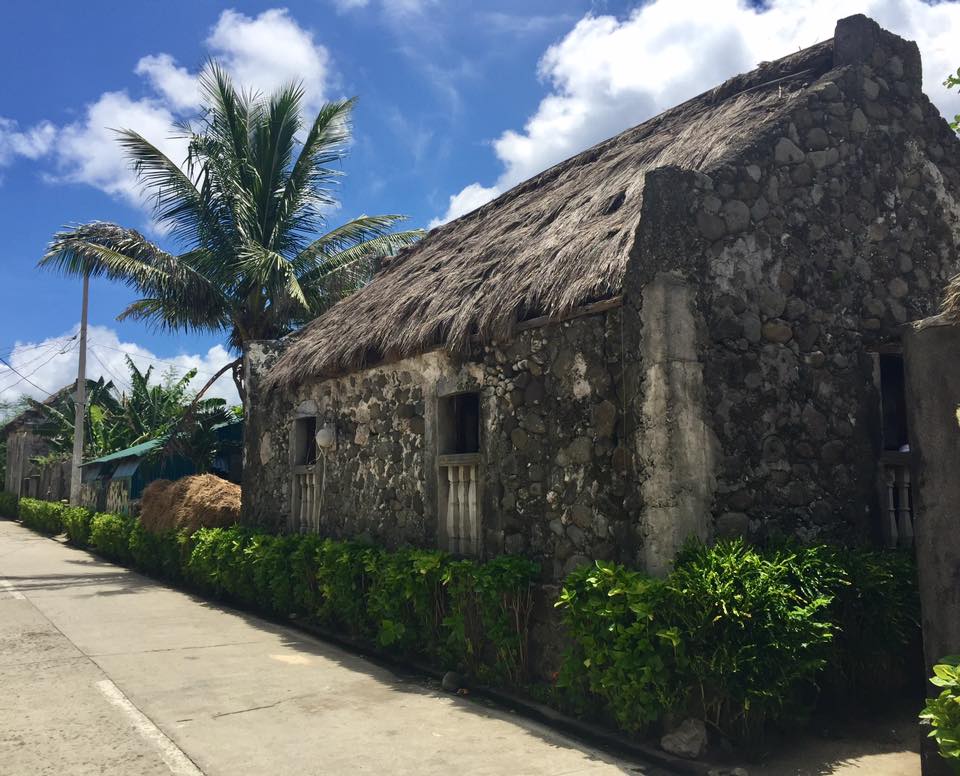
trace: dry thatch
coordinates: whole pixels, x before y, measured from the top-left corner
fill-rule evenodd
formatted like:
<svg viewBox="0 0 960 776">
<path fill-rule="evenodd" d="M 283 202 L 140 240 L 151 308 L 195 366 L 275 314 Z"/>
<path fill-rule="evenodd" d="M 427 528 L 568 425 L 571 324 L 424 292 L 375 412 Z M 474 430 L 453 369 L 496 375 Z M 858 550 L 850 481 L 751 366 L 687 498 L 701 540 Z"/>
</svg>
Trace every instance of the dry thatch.
<svg viewBox="0 0 960 776">
<path fill-rule="evenodd" d="M 184 530 L 190 534 L 201 527 L 229 526 L 239 522 L 241 487 L 209 473 L 185 477 L 176 481 L 156 480 L 145 488 L 141 500 L 140 520 L 145 529 L 153 533 L 162 533 L 172 530 Z"/>
<path fill-rule="evenodd" d="M 293 335 L 287 349 L 266 381 L 267 389 L 294 384 L 313 377 L 334 374 L 444 346 L 452 352 L 464 352 L 473 336 L 483 341 L 509 338 L 516 322 L 540 315 L 559 316 L 578 306 L 619 293 L 640 217 L 645 172 L 669 165 L 704 171 L 722 162 L 769 124 L 791 109 L 801 89 L 833 66 L 833 47 L 832 40 L 758 68 L 592 148 L 519 185 L 483 207 L 436 230 L 419 243 L 401 253 L 366 286 Z"/>
<path fill-rule="evenodd" d="M 944 318 L 950 322 L 956 324 L 960 324 L 960 273 L 950 279 L 945 290 L 944 297 L 941 306 L 941 313 Z"/>
</svg>

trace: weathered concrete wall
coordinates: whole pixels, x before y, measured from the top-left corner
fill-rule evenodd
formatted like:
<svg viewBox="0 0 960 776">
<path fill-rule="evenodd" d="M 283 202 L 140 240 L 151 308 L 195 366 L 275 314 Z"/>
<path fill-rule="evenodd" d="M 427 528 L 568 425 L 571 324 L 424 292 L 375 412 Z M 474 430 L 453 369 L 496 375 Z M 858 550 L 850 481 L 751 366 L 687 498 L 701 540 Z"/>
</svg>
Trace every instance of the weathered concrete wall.
<svg viewBox="0 0 960 776">
<path fill-rule="evenodd" d="M 904 337 L 911 450 L 914 455 L 913 498 L 915 514 L 914 529 L 922 612 L 924 651 L 928 669 L 942 657 L 960 652 L 960 531 L 957 524 L 960 511 L 960 362 L 960 327 L 931 319 L 908 329 Z M 924 776 L 951 773 L 929 745 L 924 752 Z M 937 689 L 927 685 L 932 694 Z"/>
<path fill-rule="evenodd" d="M 643 334 L 640 345 L 644 389 L 641 401 L 641 423 L 637 434 L 636 447 L 641 467 L 647 474 L 642 483 L 643 508 L 641 523 L 644 566 L 648 572 L 659 576 L 667 573 L 678 550 L 691 536 L 706 540 L 710 532 L 710 516 L 714 499 L 717 440 L 709 424 L 703 368 L 699 353 L 697 312 L 695 308 L 696 288 L 676 275 L 661 272 L 644 287 L 640 315 Z"/>
<path fill-rule="evenodd" d="M 896 338 L 905 321 L 935 312 L 946 280 L 956 272 L 960 231 L 960 144 L 920 90 L 920 62 L 916 47 L 882 31 L 862 17 L 840 25 L 836 67 L 802 95 L 786 121 L 771 124 L 743 140 L 725 165 L 708 175 L 666 169 L 647 177 L 648 223 L 641 226 L 635 285 L 650 284 L 656 272 L 669 270 L 697 289 L 696 303 L 706 328 L 697 344 L 710 415 L 708 423 L 717 437 L 716 496 L 712 510 L 717 534 L 788 535 L 806 539 L 868 539 L 876 535 L 881 423 L 871 348 Z"/>
</svg>

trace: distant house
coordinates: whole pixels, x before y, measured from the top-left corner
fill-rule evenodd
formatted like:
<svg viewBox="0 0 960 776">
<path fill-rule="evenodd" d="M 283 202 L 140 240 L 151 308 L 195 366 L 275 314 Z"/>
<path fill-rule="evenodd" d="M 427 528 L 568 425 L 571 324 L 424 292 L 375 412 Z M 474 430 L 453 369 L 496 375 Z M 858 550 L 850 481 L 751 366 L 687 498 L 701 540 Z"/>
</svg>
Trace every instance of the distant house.
<svg viewBox="0 0 960 776">
<path fill-rule="evenodd" d="M 34 429 L 42 419 L 41 411 L 30 407 L 0 426 L 0 436 L 6 440 L 6 466 L 2 490 L 24 497 L 58 500 L 69 498 L 71 473 L 70 462 L 58 462 L 42 465 L 36 459 L 49 455 L 51 451 L 46 441 L 35 433 Z M 44 403 L 50 404 L 74 390 L 75 383 L 71 383 L 47 398 Z"/>
<path fill-rule="evenodd" d="M 732 535 L 910 542 L 911 503 L 899 334 L 903 323 L 932 314 L 960 256 L 960 142 L 922 91 L 919 50 L 864 16 L 838 21 L 834 38 L 759 67 L 549 169 L 479 209 L 434 231 L 387 263 L 369 284 L 284 341 L 251 345 L 246 360 L 248 403 L 243 497 L 245 519 L 334 536 L 368 536 L 389 545 L 439 546 L 467 556 L 519 552 L 541 559 L 548 578 L 594 559 L 618 559 L 663 574 L 686 538 Z"/>
<path fill-rule="evenodd" d="M 139 501 L 147 485 L 158 479 L 174 480 L 197 473 L 196 465 L 184 455 L 162 452 L 165 439 L 155 439 L 85 462 L 82 468 L 81 503 L 90 509 L 121 514 L 136 514 L 139 510 Z M 239 484 L 241 476 L 243 420 L 237 421 L 214 427 L 220 448 L 211 472 Z"/>
</svg>

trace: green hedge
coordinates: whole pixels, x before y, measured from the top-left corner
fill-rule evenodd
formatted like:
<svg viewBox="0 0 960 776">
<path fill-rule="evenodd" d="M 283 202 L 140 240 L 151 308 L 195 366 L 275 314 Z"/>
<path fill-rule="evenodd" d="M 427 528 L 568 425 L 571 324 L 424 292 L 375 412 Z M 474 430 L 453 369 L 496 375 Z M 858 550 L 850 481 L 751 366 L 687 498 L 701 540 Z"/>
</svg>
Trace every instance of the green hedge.
<svg viewBox="0 0 960 776">
<path fill-rule="evenodd" d="M 315 536 L 278 536 L 240 527 L 200 529 L 191 536 L 171 532 L 160 535 L 150 533 L 134 518 L 24 499 L 24 524 L 48 534 L 66 529 L 69 542 L 79 547 L 88 547 L 107 559 L 176 583 L 184 582 L 206 594 L 223 598 L 274 616 L 304 618 L 398 654 L 423 657 L 445 665 L 454 665 L 487 681 L 521 683 L 527 678 L 527 633 L 533 585 L 540 569 L 536 563 L 516 557 L 502 557 L 485 564 L 455 559 L 439 551 L 404 549 L 392 552 L 366 544 L 325 540 Z"/>
<path fill-rule="evenodd" d="M 692 715 L 705 720 L 726 735 L 737 740 L 757 740 L 771 722 L 803 716 L 816 696 L 817 686 L 825 676 L 834 676 L 848 692 L 856 692 L 877 667 L 891 664 L 904 655 L 917 631 L 918 604 L 910 556 L 821 546 L 755 549 L 736 541 L 709 546 L 693 543 L 677 556 L 674 571 L 661 581 L 614 564 L 598 563 L 571 573 L 557 603 L 573 641 L 557 681 L 562 701 L 578 711 L 604 714 L 625 730 L 636 732 L 668 717 Z"/>
<path fill-rule="evenodd" d="M 18 515 L 18 498 L 16 494 L 5 491 L 0 491 L 0 518 L 5 518 L 16 519 Z"/>
<path fill-rule="evenodd" d="M 27 498 L 21 498 L 19 502 L 19 517 L 23 524 L 32 529 L 48 535 L 57 535 L 63 532 L 63 514 L 65 510 L 65 505 L 59 502 L 50 502 Z"/>
<path fill-rule="evenodd" d="M 936 698 L 929 699 L 919 718 L 931 726 L 929 737 L 936 739 L 940 756 L 945 759 L 954 771 L 960 775 L 960 654 L 941 658 L 937 665 L 933 666 L 934 676 L 930 678 L 930 682 L 942 690 Z"/>
<path fill-rule="evenodd" d="M 130 537 L 134 527 L 139 521 L 129 517 L 108 513 L 97 513 L 91 518 L 89 541 L 91 546 L 101 555 L 110 560 L 123 565 L 131 565 L 132 555 L 130 548 Z"/>
<path fill-rule="evenodd" d="M 70 507 L 63 505 L 61 516 L 64 531 L 70 544 L 80 548 L 85 548 L 89 547 L 91 524 L 93 513 L 84 507 Z"/>
<path fill-rule="evenodd" d="M 752 548 L 739 541 L 689 545 L 678 555 L 673 572 L 661 581 L 616 564 L 599 562 L 570 573 L 557 600 L 571 645 L 548 699 L 574 711 L 606 718 L 628 732 L 638 732 L 668 720 L 692 714 L 733 739 L 757 739 L 771 723 L 793 720 L 808 712 L 822 684 L 834 684 L 833 693 L 867 696 L 898 668 L 905 675 L 904 656 L 919 632 L 914 563 L 908 554 L 821 546 Z M 118 563 L 273 616 L 302 618 L 394 653 L 460 669 L 487 682 L 524 686 L 529 676 L 528 636 L 537 563 L 508 555 L 484 563 L 454 558 L 440 551 L 411 549 L 390 551 L 367 544 L 296 535 L 274 535 L 243 527 L 203 528 L 192 534 L 151 534 L 136 519 L 23 499 L 20 503 L 23 523 L 50 534 L 65 526 L 70 540 Z"/>
<path fill-rule="evenodd" d="M 540 569 L 535 562 L 507 555 L 484 564 L 458 560 L 438 551 L 403 549 L 393 552 L 357 542 L 341 542 L 310 536 L 275 536 L 236 527 L 199 529 L 188 541 L 189 557 L 183 570 L 185 579 L 202 590 L 275 615 L 311 618 L 327 627 L 370 642 L 397 654 L 423 657 L 460 668 L 487 681 L 521 683 L 527 675 L 527 633 L 534 582 Z"/>
</svg>

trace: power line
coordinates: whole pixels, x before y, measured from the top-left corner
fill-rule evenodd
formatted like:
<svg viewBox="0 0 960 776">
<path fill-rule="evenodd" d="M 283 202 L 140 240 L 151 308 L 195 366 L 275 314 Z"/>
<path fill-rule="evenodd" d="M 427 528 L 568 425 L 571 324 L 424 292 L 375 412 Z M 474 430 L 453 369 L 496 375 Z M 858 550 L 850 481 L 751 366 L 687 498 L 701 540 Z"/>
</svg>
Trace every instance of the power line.
<svg viewBox="0 0 960 776">
<path fill-rule="evenodd" d="M 19 352 L 33 350 L 48 347 L 55 347 L 66 344 L 68 342 L 76 340 L 78 335 L 74 335 L 61 337 L 39 343 L 35 345 L 16 345 L 4 349 L 3 356 L 7 358 L 11 357 L 14 352 Z"/>
<path fill-rule="evenodd" d="M 101 343 L 90 343 L 91 345 L 112 350 L 128 356 L 133 360 L 140 359 L 152 364 L 167 364 L 185 372 L 196 368 L 193 367 L 185 367 L 181 364 L 167 360 L 153 358 L 149 358 L 139 353 L 132 353 L 128 351 Z M 197 369 L 197 374 L 200 375 L 212 376 L 216 373 Z"/>
<path fill-rule="evenodd" d="M 53 350 L 57 349 L 58 353 L 55 355 L 60 355 L 66 353 L 66 349 L 62 350 L 58 350 L 60 346 L 59 343 L 54 343 L 48 347 L 48 348 L 32 359 L 23 363 L 18 365 L 18 368 L 24 370 L 33 363 L 35 363 L 48 354 Z M 14 385 L 19 381 L 15 381 L 5 388 L 0 388 L 0 391 L 5 391 Z M 44 364 L 48 363 L 52 359 L 48 359 Z"/>
<path fill-rule="evenodd" d="M 10 364 L 6 359 L 0 357 L 0 361 L 8 366 L 17 375 L 22 379 L 17 380 L 0 390 L 0 392 L 6 392 L 22 382 L 25 381 L 47 394 L 47 397 L 52 396 L 54 393 L 45 390 L 28 379 L 47 364 L 59 355 L 65 354 L 67 350 L 59 350 L 47 359 L 27 375 L 24 375 Z"/>
<path fill-rule="evenodd" d="M 100 365 L 110 376 L 114 380 L 122 386 L 128 388 L 132 393 L 133 387 L 129 382 L 116 376 L 108 366 L 102 361 L 94 348 L 94 345 L 90 344 L 89 351 Z"/>
<path fill-rule="evenodd" d="M 45 394 L 45 399 L 55 394 L 38 385 L 29 379 L 29 377 L 22 374 L 15 368 L 4 358 L 0 356 L 0 363 L 4 364 L 22 379 L 14 383 L 5 390 L 8 390 L 23 381 L 25 381 Z M 31 374 L 32 375 L 38 370 L 34 370 Z"/>
</svg>

